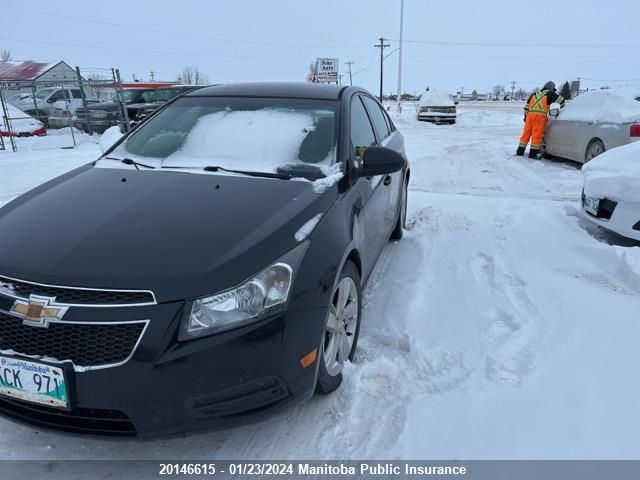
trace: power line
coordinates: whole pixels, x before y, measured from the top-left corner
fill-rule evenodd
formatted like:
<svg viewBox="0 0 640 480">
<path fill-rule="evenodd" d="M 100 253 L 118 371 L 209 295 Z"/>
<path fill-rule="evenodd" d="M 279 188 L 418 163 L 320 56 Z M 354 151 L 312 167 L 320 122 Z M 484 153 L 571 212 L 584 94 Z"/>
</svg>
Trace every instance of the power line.
<svg viewBox="0 0 640 480">
<path fill-rule="evenodd" d="M 203 56 L 221 58 L 232 58 L 264 60 L 289 60 L 308 59 L 308 56 L 267 56 L 263 55 L 255 56 L 251 56 L 231 54 L 221 54 L 197 52 L 186 52 L 142 49 L 134 48 L 126 48 L 110 46 L 90 45 L 82 43 L 71 43 L 22 39 L 3 37 L 0 40 L 18 42 L 38 44 L 66 46 L 71 47 L 121 51 L 156 54 L 165 54 L 185 56 L 186 55 Z M 369 58 L 366 56 L 354 56 L 351 58 Z"/>
<path fill-rule="evenodd" d="M 47 16 L 47 18 L 53 17 L 70 20 L 133 29 L 137 31 L 144 31 L 191 38 L 206 39 L 215 41 L 256 46 L 281 47 L 314 48 L 348 49 L 361 48 L 370 48 L 365 45 L 322 45 L 302 44 L 267 42 L 261 42 L 223 38 L 216 37 L 191 33 L 165 30 L 137 25 L 131 25 L 103 20 L 91 19 L 67 15 L 63 15 L 58 13 L 32 10 L 21 8 L 6 4 L 1 4 L 3 9 L 8 9 L 25 13 Z"/>
<path fill-rule="evenodd" d="M 536 47 L 565 48 L 639 48 L 640 44 L 604 44 L 600 43 L 594 44 L 562 43 L 544 43 L 488 42 L 465 42 L 443 41 L 421 40 L 404 40 L 404 42 L 411 43 L 446 46 L 484 47 Z"/>
</svg>

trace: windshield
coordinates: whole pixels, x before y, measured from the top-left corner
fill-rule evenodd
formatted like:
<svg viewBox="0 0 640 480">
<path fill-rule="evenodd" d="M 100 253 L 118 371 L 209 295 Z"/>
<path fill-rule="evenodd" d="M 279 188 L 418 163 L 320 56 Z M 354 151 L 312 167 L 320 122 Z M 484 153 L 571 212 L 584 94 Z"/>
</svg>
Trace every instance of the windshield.
<svg viewBox="0 0 640 480">
<path fill-rule="evenodd" d="M 180 99 L 144 124 L 112 153 L 111 157 L 130 158 L 155 167 L 199 168 L 207 166 L 216 166 L 228 169 L 259 172 L 275 172 L 282 168 L 293 169 L 314 166 L 326 175 L 335 160 L 335 121 L 338 103 L 334 101 L 271 98 L 267 99 L 219 97 L 187 97 Z"/>
<path fill-rule="evenodd" d="M 140 89 L 132 89 L 130 90 L 123 90 L 124 101 L 127 103 L 133 102 L 134 101 L 138 98 L 141 91 Z"/>
<path fill-rule="evenodd" d="M 36 92 L 35 97 L 38 99 L 43 99 L 47 98 L 50 94 L 56 90 L 57 89 L 43 89 Z"/>
</svg>

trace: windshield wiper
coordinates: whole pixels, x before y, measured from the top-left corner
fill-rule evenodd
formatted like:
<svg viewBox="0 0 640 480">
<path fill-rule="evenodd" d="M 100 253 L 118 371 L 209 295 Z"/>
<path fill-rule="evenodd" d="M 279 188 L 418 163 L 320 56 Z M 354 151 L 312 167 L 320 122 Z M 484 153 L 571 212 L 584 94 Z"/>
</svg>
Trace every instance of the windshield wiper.
<svg viewBox="0 0 640 480">
<path fill-rule="evenodd" d="M 224 172 L 235 173 L 250 176 L 258 177 L 271 178 L 283 179 L 288 180 L 294 177 L 293 175 L 278 173 L 266 172 L 250 171 L 230 169 L 218 166 L 206 166 L 201 169 L 208 172 L 226 171 Z M 192 168 L 194 167 L 178 166 L 164 166 L 161 168 L 176 169 L 183 169 Z"/>
<path fill-rule="evenodd" d="M 139 167 L 140 166 L 150 169 L 156 169 L 156 167 L 137 162 L 129 158 L 125 158 L 121 159 L 113 157 L 104 157 L 107 159 L 115 160 L 127 165 L 132 165 L 137 169 L 135 170 L 140 170 Z"/>
</svg>

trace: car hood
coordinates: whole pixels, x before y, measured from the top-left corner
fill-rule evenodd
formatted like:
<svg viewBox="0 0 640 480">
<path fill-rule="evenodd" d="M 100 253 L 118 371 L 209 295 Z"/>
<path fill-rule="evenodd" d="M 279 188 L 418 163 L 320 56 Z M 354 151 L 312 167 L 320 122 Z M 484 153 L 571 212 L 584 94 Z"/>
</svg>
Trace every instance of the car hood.
<svg viewBox="0 0 640 480">
<path fill-rule="evenodd" d="M 42 185 L 0 209 L 0 275 L 46 284 L 78 287 L 152 290 L 160 303 L 207 295 L 239 284 L 297 245 L 295 234 L 309 219 L 328 210 L 337 198 L 336 185 L 318 194 L 309 182 L 226 175 L 103 168 L 87 165 Z"/>
</svg>

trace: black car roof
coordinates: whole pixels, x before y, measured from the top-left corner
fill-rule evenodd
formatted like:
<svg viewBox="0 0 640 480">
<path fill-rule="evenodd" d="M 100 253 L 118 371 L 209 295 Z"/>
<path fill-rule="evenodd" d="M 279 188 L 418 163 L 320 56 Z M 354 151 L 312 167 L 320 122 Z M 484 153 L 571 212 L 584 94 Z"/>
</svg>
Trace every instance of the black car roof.
<svg viewBox="0 0 640 480">
<path fill-rule="evenodd" d="M 207 87 L 188 93 L 183 96 L 241 96 L 264 97 L 301 98 L 335 100 L 340 99 L 343 91 L 350 87 L 343 85 L 306 83 L 265 82 L 263 83 L 243 83 L 213 86 Z"/>
</svg>

